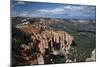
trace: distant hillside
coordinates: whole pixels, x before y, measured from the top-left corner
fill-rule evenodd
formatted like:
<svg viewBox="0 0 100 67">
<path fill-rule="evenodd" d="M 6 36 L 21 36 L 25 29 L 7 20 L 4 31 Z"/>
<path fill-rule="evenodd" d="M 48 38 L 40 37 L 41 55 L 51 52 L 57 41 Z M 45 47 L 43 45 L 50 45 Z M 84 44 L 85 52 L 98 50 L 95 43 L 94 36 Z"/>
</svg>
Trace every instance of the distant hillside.
<svg viewBox="0 0 100 67">
<path fill-rule="evenodd" d="M 35 26 L 39 27 L 43 27 L 43 26 L 47 28 L 59 29 L 67 31 L 81 31 L 79 30 L 87 31 L 91 31 L 95 32 L 96 21 L 94 20 L 84 20 L 70 19 L 64 19 L 50 18 L 45 18 L 39 17 L 41 18 L 35 18 L 21 17 L 13 17 L 12 20 L 12 24 L 15 25 L 21 23 L 25 23 L 27 21 L 34 25 Z"/>
</svg>

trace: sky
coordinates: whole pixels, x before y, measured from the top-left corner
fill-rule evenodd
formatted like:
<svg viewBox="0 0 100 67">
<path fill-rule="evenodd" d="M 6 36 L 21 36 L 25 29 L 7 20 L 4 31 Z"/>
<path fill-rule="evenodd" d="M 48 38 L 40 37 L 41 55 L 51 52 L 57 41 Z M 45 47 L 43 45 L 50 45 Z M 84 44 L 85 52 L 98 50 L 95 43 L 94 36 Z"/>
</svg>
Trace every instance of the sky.
<svg viewBox="0 0 100 67">
<path fill-rule="evenodd" d="M 51 3 L 47 3 L 37 2 L 33 2 L 19 1 L 13 1 L 11 4 L 11 16 L 15 16 L 28 17 L 34 17 L 32 18 L 36 17 L 40 17 L 51 18 L 57 18 L 72 19 L 90 19 L 95 20 L 96 18 L 96 14 L 95 16 L 96 12 L 96 6 L 88 5 L 81 5 L 77 4 L 79 5 L 71 4 L 65 4 Z"/>
</svg>

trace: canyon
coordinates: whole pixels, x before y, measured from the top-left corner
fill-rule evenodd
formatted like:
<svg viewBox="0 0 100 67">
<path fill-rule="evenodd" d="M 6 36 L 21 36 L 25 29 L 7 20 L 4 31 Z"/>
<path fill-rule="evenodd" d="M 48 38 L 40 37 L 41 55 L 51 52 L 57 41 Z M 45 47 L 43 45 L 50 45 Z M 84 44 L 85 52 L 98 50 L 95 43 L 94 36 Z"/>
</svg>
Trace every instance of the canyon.
<svg viewBox="0 0 100 67">
<path fill-rule="evenodd" d="M 12 57 L 13 65 L 31 65 L 36 64 L 34 65 L 41 64 L 50 64 L 63 63 L 76 62 L 83 61 L 87 61 L 88 57 L 90 57 L 91 53 L 91 51 L 89 55 L 86 55 L 84 58 L 85 52 L 85 50 L 83 54 L 81 54 L 83 52 L 80 52 L 84 47 L 82 44 L 83 47 L 80 46 L 80 44 L 79 40 L 82 40 L 85 38 L 85 41 L 86 39 L 86 38 L 91 39 L 90 37 L 90 33 L 92 37 L 93 37 L 95 33 L 94 28 L 96 27 L 92 26 L 95 24 L 94 21 L 91 24 L 91 28 L 89 28 L 89 33 L 87 28 L 87 30 L 85 30 L 88 23 L 89 24 L 91 23 L 88 21 L 82 21 L 82 24 L 81 21 L 75 20 L 74 21 L 72 20 L 69 21 L 69 20 L 66 21 L 62 19 L 52 19 L 44 18 L 26 19 L 27 20 L 23 19 L 18 21 L 18 18 L 12 18 L 15 20 L 11 20 L 14 22 L 12 26 Z M 79 28 L 80 26 L 77 28 L 75 28 L 79 25 L 83 26 L 83 29 Z M 78 39 L 78 42 L 77 39 L 78 38 L 80 38 L 81 36 L 83 39 Z M 83 44 L 86 42 L 86 46 L 87 44 L 87 42 L 86 41 Z M 77 47 L 79 49 L 74 49 Z M 14 21 L 16 21 L 15 19 L 17 19 L 17 22 Z M 93 39 L 93 43 L 94 45 L 94 41 Z M 93 50 L 94 48 L 90 49 Z M 66 27 L 64 26 L 65 24 L 66 26 Z M 81 31 L 81 32 L 78 31 L 82 30 Z M 87 47 L 84 48 L 88 49 L 87 48 Z M 72 32 L 73 30 L 74 32 Z M 74 33 L 74 35 L 72 34 Z M 79 54 L 77 54 L 78 52 Z M 79 33 L 76 33 L 77 32 Z"/>
</svg>

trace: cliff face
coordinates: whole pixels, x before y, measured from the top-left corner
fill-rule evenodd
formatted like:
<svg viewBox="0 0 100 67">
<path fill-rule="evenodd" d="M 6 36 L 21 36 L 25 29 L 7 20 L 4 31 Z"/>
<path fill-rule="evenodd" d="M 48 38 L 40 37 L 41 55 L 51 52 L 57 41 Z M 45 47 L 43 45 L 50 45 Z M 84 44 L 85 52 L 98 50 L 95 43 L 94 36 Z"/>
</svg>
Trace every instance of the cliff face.
<svg viewBox="0 0 100 67">
<path fill-rule="evenodd" d="M 47 30 L 45 31 L 41 31 L 43 32 L 36 34 L 37 33 L 32 33 L 34 34 L 30 37 L 33 39 L 33 42 L 36 42 L 36 40 L 40 42 L 38 42 L 38 46 L 39 48 L 41 53 L 44 54 L 45 53 L 45 49 L 47 49 L 52 48 L 49 50 L 53 50 L 51 51 L 56 50 L 65 50 L 70 47 L 71 43 L 72 45 L 73 37 L 71 36 L 67 33 L 63 31 L 55 31 L 51 30 Z"/>
<path fill-rule="evenodd" d="M 74 39 L 71 35 L 66 32 L 62 31 L 58 31 L 50 30 L 46 29 L 42 31 L 33 27 L 31 26 L 33 25 L 25 25 L 27 26 L 15 28 L 13 31 L 13 36 L 14 36 L 12 40 L 13 40 L 13 59 L 11 60 L 15 59 L 13 63 L 14 65 L 19 64 L 19 65 L 30 64 L 28 65 L 33 64 L 46 64 L 55 63 L 56 58 L 58 59 L 62 57 L 62 59 L 66 57 L 65 56 L 68 50 L 70 49 L 71 45 L 75 45 Z M 65 60 L 62 61 L 65 62 Z"/>
</svg>

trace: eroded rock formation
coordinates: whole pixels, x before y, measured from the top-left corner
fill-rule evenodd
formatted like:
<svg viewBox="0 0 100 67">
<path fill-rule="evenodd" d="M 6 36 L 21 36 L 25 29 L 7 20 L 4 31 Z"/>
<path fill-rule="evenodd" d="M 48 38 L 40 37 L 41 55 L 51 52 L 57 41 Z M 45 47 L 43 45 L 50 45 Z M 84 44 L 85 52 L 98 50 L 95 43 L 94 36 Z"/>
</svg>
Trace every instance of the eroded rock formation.
<svg viewBox="0 0 100 67">
<path fill-rule="evenodd" d="M 25 26 L 20 27 L 22 26 L 17 27 L 12 29 L 13 33 L 13 40 L 12 38 L 13 42 L 12 44 L 13 50 L 12 48 L 13 55 L 13 59 L 11 60 L 15 60 L 13 62 L 14 65 L 26 65 L 24 64 L 28 65 L 29 63 L 29 65 L 34 64 L 45 64 L 56 63 L 56 60 L 60 58 L 63 58 L 61 59 L 65 58 L 66 52 L 67 54 L 68 49 L 70 49 L 71 45 L 75 45 L 74 38 L 69 34 L 67 32 L 61 31 L 50 30 L 46 29 L 42 31 L 31 26 L 33 25 L 29 24 Z M 64 59 L 63 62 L 66 62 Z"/>
</svg>

